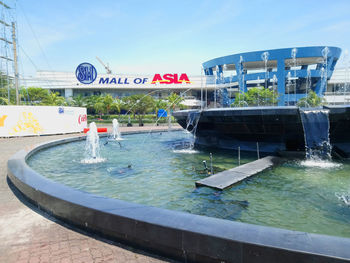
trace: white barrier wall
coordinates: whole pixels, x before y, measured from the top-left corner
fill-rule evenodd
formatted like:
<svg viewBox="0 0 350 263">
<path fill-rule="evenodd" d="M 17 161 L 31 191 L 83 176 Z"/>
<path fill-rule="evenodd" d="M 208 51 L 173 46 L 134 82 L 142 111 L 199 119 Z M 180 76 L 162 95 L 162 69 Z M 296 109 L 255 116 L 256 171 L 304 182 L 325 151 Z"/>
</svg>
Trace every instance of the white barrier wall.
<svg viewBox="0 0 350 263">
<path fill-rule="evenodd" d="M 57 134 L 78 132 L 82 132 L 87 126 L 87 115 L 86 108 L 76 107 L 45 106 L 44 106 L 0 106 L 0 137 L 8 137 L 21 136 L 36 135 Z"/>
</svg>

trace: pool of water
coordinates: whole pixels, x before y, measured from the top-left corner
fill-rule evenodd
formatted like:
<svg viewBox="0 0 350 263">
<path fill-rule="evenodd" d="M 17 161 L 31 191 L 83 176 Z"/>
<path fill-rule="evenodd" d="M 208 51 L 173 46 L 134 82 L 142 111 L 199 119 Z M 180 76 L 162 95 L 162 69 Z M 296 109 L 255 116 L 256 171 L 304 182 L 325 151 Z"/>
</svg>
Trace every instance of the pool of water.
<svg viewBox="0 0 350 263">
<path fill-rule="evenodd" d="M 119 142 L 101 139 L 101 156 L 106 161 L 99 163 L 80 163 L 84 158 L 85 141 L 69 143 L 42 150 L 30 157 L 28 163 L 32 168 L 48 178 L 74 188 L 98 195 L 169 209 L 243 222 L 322 234 L 350 237 L 350 208 L 339 196 L 350 194 L 350 163 L 343 163 L 318 167 L 298 160 L 286 162 L 279 166 L 261 173 L 224 191 L 220 191 L 204 187 L 196 188 L 194 182 L 209 175 L 204 170 L 203 159 L 210 168 L 210 153 L 213 154 L 214 173 L 237 166 L 237 151 L 203 149 L 192 151 L 186 150 L 192 139 L 190 134 L 182 132 L 164 132 L 162 133 L 140 134 L 123 136 L 124 140 Z M 241 164 L 256 159 L 256 154 L 241 152 Z"/>
</svg>

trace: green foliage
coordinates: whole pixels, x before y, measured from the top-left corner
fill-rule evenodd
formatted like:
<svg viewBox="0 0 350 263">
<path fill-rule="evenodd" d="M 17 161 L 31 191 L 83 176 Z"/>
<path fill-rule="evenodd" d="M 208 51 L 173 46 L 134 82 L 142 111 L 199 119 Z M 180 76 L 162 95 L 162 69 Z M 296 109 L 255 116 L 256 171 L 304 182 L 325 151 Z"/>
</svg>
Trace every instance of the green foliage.
<svg viewBox="0 0 350 263">
<path fill-rule="evenodd" d="M 100 123 L 107 123 L 111 124 L 113 119 L 117 119 L 120 124 L 124 124 L 125 125 L 127 124 L 129 119 L 129 115 L 114 115 L 110 114 L 112 115 L 101 115 L 103 116 L 95 115 L 88 115 L 88 121 L 89 123 L 93 122 Z M 153 114 L 147 114 L 143 115 L 142 120 L 143 123 L 154 124 L 156 120 L 155 119 L 155 115 Z M 135 114 L 135 117 L 131 117 L 131 123 L 136 124 L 140 123 L 139 122 L 139 116 Z M 164 124 L 168 122 L 169 121 L 165 118 L 161 118 L 157 123 Z M 176 121 L 172 116 L 172 123 Z"/>
<path fill-rule="evenodd" d="M 105 110 L 105 106 L 103 102 L 103 99 L 100 99 L 96 101 L 94 105 L 94 109 L 100 114 L 100 119 Z"/>
<path fill-rule="evenodd" d="M 129 105 L 130 109 L 129 110 L 134 113 L 134 116 L 137 113 L 139 117 L 139 124 L 142 125 L 143 125 L 142 119 L 145 114 L 153 110 L 154 106 L 154 98 L 148 95 L 136 94 L 137 95 L 132 95 L 128 97 L 129 99 L 129 103 L 131 103 L 131 105 Z"/>
<path fill-rule="evenodd" d="M 5 97 L 0 97 L 0 105 L 8 105 L 8 99 L 4 98 Z"/>
<path fill-rule="evenodd" d="M 67 104 L 64 97 L 60 96 L 58 92 L 50 92 L 47 97 L 42 100 L 42 104 L 44 105 L 57 106 L 65 106 Z"/>
<path fill-rule="evenodd" d="M 315 107 L 324 105 L 326 103 L 325 99 L 317 96 L 317 95 L 314 91 L 310 90 L 307 96 L 303 98 L 298 101 L 297 106 L 302 107 Z"/>
<path fill-rule="evenodd" d="M 168 105 L 167 105 L 169 109 L 174 110 L 175 110 L 176 107 L 179 106 L 184 99 L 180 96 L 175 93 L 171 93 L 167 98 Z"/>
<path fill-rule="evenodd" d="M 85 107 L 86 105 L 86 103 L 84 98 L 80 93 L 78 96 L 74 97 L 72 101 L 74 106 L 81 107 Z"/>
<path fill-rule="evenodd" d="M 268 89 L 254 87 L 256 88 L 251 88 L 246 92 L 241 94 L 237 94 L 236 98 L 232 106 L 238 107 L 249 106 L 260 106 L 273 105 L 277 104 L 278 100 L 278 93 Z"/>
<path fill-rule="evenodd" d="M 114 112 L 115 113 L 120 113 L 121 110 L 123 106 L 123 104 L 122 100 L 118 99 L 115 99 L 111 105 L 111 106 L 110 110 Z"/>
<path fill-rule="evenodd" d="M 102 101 L 104 105 L 106 114 L 109 114 L 111 108 L 111 104 L 112 105 L 114 100 L 112 96 L 108 94 L 104 96 L 103 97 L 103 101 Z"/>
<path fill-rule="evenodd" d="M 0 88 L 0 99 L 1 97 L 0 105 L 4 105 L 16 104 L 16 96 L 15 89 L 10 89 L 10 101 L 8 101 L 8 92 L 7 88 Z M 6 101 L 6 104 L 5 103 Z"/>
<path fill-rule="evenodd" d="M 31 103 L 31 104 L 36 105 L 43 105 L 43 104 L 47 105 L 49 104 L 45 104 L 44 101 L 48 102 L 49 100 L 49 91 L 45 89 L 38 87 L 29 87 L 27 90 L 28 96 Z"/>
</svg>

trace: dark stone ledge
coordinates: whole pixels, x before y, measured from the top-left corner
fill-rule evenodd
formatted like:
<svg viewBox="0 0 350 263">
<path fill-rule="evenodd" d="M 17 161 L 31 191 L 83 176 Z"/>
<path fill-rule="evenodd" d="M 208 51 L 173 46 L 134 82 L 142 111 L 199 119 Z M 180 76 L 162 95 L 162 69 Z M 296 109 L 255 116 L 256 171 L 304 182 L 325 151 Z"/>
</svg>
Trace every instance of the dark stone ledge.
<svg viewBox="0 0 350 263">
<path fill-rule="evenodd" d="M 103 236 L 180 260 L 194 262 L 294 262 L 350 262 L 350 239 L 288 230 L 236 222 L 164 209 L 98 196 L 68 187 L 48 179 L 42 176 L 29 167 L 25 162 L 28 157 L 41 149 L 56 145 L 86 139 L 82 136 L 41 144 L 33 148 L 27 148 L 18 152 L 8 160 L 8 176 L 11 181 L 27 198 L 41 209 L 64 221 L 80 228 Z"/>
</svg>

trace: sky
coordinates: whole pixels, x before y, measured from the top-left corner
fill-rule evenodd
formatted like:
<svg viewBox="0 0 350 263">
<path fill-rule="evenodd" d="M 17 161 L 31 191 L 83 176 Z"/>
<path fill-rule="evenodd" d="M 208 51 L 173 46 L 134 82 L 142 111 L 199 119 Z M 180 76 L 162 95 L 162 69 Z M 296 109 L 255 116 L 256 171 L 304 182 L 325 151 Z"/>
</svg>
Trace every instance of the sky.
<svg viewBox="0 0 350 263">
<path fill-rule="evenodd" d="M 62 0 L 58 1 L 38 0 L 3 1 L 14 7 L 17 20 L 20 68 L 21 74 L 26 76 L 35 75 L 36 70 L 50 70 L 74 72 L 79 63 L 88 62 L 96 66 L 98 72 L 105 73 L 104 67 L 97 61 L 96 56 L 108 63 L 114 74 L 186 73 L 192 75 L 201 75 L 201 63 L 214 58 L 244 52 L 280 48 L 323 45 L 340 47 L 344 51 L 350 48 L 350 0 L 295 0 L 291 1 L 271 0 L 222 0 L 218 1 L 194 0 L 154 0 L 133 0 L 123 1 L 102 0 L 98 1 L 86 0 Z"/>
</svg>

